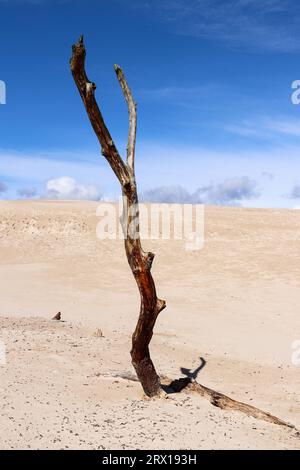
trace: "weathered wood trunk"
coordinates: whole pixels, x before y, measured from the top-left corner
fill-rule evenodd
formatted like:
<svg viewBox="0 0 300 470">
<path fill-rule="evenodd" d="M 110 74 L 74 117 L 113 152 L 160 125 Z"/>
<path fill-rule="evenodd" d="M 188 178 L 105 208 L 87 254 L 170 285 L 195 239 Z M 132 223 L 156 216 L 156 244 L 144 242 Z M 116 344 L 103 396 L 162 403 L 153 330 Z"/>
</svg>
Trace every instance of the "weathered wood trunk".
<svg viewBox="0 0 300 470">
<path fill-rule="evenodd" d="M 150 252 L 144 252 L 141 245 L 139 230 L 139 220 L 138 199 L 134 165 L 135 157 L 136 127 L 137 120 L 136 107 L 124 75 L 120 67 L 115 64 L 115 71 L 121 86 L 128 106 L 129 116 L 129 131 L 126 163 L 121 157 L 106 126 L 94 95 L 96 85 L 88 80 L 85 70 L 85 47 L 82 36 L 78 43 L 73 46 L 73 52 L 71 60 L 71 70 L 93 128 L 101 145 L 102 153 L 109 163 L 117 177 L 121 185 L 123 197 L 123 209 L 122 226 L 124 234 L 126 255 L 131 269 L 139 289 L 141 301 L 140 312 L 136 328 L 132 337 L 132 347 L 131 351 L 132 363 L 146 395 L 150 397 L 159 395 L 161 391 L 160 381 L 150 356 L 149 345 L 152 338 L 154 326 L 158 315 L 166 306 L 165 301 L 158 299 L 154 282 L 151 271 L 154 254 Z"/>
<path fill-rule="evenodd" d="M 124 196 L 124 209 L 127 213 L 122 220 L 125 225 L 125 248 L 129 264 L 139 289 L 141 301 L 139 318 L 134 332 L 132 338 L 132 346 L 131 355 L 134 368 L 146 394 L 151 397 L 160 394 L 160 382 L 149 353 L 149 344 L 152 338 L 154 326 L 158 315 L 165 307 L 165 302 L 157 298 L 155 284 L 151 272 L 151 268 L 154 257 L 153 253 L 143 251 L 140 240 L 138 222 L 139 218 L 137 196 L 135 189 L 129 197 Z"/>
</svg>

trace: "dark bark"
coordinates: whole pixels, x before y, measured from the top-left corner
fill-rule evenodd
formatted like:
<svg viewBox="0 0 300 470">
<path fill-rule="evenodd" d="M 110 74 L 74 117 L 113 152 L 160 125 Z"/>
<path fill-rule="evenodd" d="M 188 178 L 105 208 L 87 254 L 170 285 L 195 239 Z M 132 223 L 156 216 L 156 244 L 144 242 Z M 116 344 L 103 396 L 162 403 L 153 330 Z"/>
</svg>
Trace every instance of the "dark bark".
<svg viewBox="0 0 300 470">
<path fill-rule="evenodd" d="M 85 70 L 85 62 L 86 52 L 82 36 L 77 44 L 73 46 L 73 52 L 71 60 L 71 70 L 76 84 L 84 104 L 92 126 L 101 145 L 102 153 L 109 163 L 121 185 L 123 197 L 123 210 L 122 225 L 124 234 L 127 259 L 139 289 L 141 301 L 139 318 L 132 339 L 132 347 L 131 351 L 132 363 L 146 395 L 152 397 L 161 394 L 160 380 L 150 357 L 149 345 L 152 338 L 154 326 L 158 315 L 166 306 L 165 301 L 158 299 L 154 281 L 150 271 L 154 257 L 153 253 L 143 252 L 139 232 L 139 222 L 138 199 L 134 165 L 135 155 L 136 129 L 137 118 L 136 113 L 136 106 L 122 70 L 119 66 L 115 64 L 115 71 L 128 106 L 129 116 L 129 131 L 126 163 L 121 157 L 106 126 L 94 94 L 97 86 L 88 80 Z"/>
</svg>

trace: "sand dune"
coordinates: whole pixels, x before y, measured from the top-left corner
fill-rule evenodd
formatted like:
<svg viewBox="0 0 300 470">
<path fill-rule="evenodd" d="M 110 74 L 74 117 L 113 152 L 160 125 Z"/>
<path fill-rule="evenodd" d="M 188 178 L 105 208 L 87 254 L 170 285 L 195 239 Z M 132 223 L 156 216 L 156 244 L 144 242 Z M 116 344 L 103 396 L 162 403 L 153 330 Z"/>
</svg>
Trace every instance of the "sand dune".
<svg viewBox="0 0 300 470">
<path fill-rule="evenodd" d="M 0 448 L 125 448 L 183 448 L 295 448 L 300 449 L 300 440 L 294 432 L 231 412 L 219 410 L 200 397 L 185 392 L 150 401 L 143 398 L 139 384 L 119 377 L 132 371 L 130 361 L 130 336 L 137 320 L 139 297 L 126 260 L 122 241 L 96 239 L 96 202 L 11 201 L 0 202 L 0 277 L 1 287 L 0 310 L 0 339 L 6 343 L 8 364 L 0 367 Z M 167 309 L 163 311 L 157 323 L 151 349 L 158 372 L 173 379 L 182 376 L 181 368 L 193 370 L 199 365 L 199 358 L 203 357 L 207 363 L 196 378 L 203 384 L 272 413 L 300 427 L 300 368 L 291 363 L 292 343 L 300 337 L 300 211 L 206 207 L 205 212 L 205 245 L 201 251 L 187 252 L 182 241 L 148 241 L 143 244 L 156 253 L 153 269 L 159 295 L 167 301 Z M 50 321 L 57 311 L 62 312 L 64 322 Z M 103 337 L 93 335 L 98 327 L 103 331 Z"/>
</svg>

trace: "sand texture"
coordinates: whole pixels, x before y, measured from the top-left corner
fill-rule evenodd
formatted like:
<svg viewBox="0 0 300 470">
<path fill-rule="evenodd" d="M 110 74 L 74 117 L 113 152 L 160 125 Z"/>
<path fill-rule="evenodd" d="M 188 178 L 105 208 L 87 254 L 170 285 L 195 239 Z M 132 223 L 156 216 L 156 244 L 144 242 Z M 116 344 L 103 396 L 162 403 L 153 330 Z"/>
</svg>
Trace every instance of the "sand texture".
<svg viewBox="0 0 300 470">
<path fill-rule="evenodd" d="M 134 373 L 130 361 L 130 339 L 138 316 L 139 295 L 127 263 L 122 240 L 99 240 L 96 236 L 98 204 L 93 202 L 3 201 L 0 205 L 0 339 L 6 346 L 7 364 L 0 366 L 0 449 L 243 449 L 300 449 L 300 439 L 297 432 L 251 418 L 237 412 L 220 410 L 198 395 L 187 391 L 153 400 L 143 398 L 139 383 L 123 377 Z M 156 253 L 153 270 L 159 296 L 167 301 L 167 307 L 159 316 L 151 346 L 152 358 L 160 374 L 174 379 L 191 374 L 202 361 L 204 365 L 197 375 L 197 381 L 236 399 L 256 406 L 300 427 L 300 367 L 292 363 L 292 343 L 300 337 L 300 211 L 205 207 L 205 243 L 202 251 L 188 252 L 180 240 L 157 240 L 144 242 L 144 247 Z M 50 320 L 59 310 L 63 321 Z"/>
</svg>

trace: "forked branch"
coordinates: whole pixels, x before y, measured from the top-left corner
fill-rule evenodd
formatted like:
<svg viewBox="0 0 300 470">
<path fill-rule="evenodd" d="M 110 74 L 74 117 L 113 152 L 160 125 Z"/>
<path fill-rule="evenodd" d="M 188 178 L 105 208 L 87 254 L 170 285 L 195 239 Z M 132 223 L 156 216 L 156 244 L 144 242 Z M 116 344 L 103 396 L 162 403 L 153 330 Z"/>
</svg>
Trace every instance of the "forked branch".
<svg viewBox="0 0 300 470">
<path fill-rule="evenodd" d="M 94 95 L 97 86 L 88 80 L 85 70 L 85 61 L 86 53 L 82 36 L 78 43 L 73 46 L 73 52 L 71 60 L 71 70 L 91 123 L 102 148 L 102 152 L 114 171 L 121 185 L 124 205 L 122 225 L 124 234 L 127 259 L 139 289 L 141 301 L 139 318 L 132 339 L 132 347 L 131 351 L 132 363 L 146 395 L 151 396 L 159 395 L 161 391 L 160 381 L 150 357 L 149 346 L 153 333 L 153 329 L 158 315 L 166 306 L 165 301 L 157 298 L 155 284 L 151 274 L 151 268 L 154 257 L 154 253 L 145 253 L 142 249 L 139 232 L 139 218 L 138 199 L 134 169 L 136 134 L 137 121 L 136 106 L 124 75 L 120 67 L 116 65 L 115 70 L 128 106 L 129 116 L 129 131 L 126 164 L 122 159 L 116 147 L 106 126 Z"/>
<path fill-rule="evenodd" d="M 134 174 L 135 149 L 136 139 L 137 120 L 136 105 L 133 99 L 132 94 L 128 85 L 124 74 L 121 68 L 116 64 L 114 67 L 118 79 L 122 89 L 128 106 L 129 118 L 129 129 L 127 151 L 127 164 Z"/>
<path fill-rule="evenodd" d="M 73 46 L 72 50 L 73 52 L 72 57 L 70 62 L 72 74 L 84 104 L 91 123 L 102 149 L 102 153 L 109 163 L 120 182 L 121 185 L 124 186 L 129 183 L 129 173 L 127 167 L 123 161 L 106 126 L 94 95 L 96 88 L 96 84 L 88 79 L 85 69 L 85 63 L 86 53 L 83 40 L 83 36 L 81 36 L 78 43 Z"/>
</svg>

